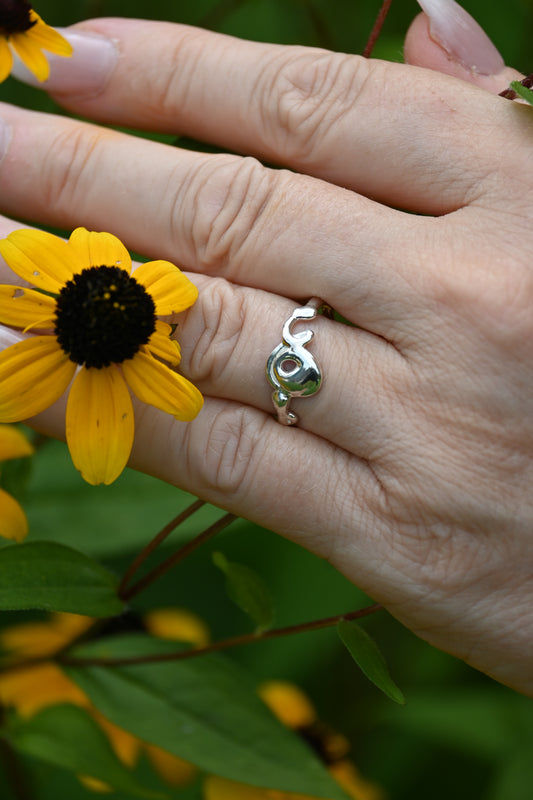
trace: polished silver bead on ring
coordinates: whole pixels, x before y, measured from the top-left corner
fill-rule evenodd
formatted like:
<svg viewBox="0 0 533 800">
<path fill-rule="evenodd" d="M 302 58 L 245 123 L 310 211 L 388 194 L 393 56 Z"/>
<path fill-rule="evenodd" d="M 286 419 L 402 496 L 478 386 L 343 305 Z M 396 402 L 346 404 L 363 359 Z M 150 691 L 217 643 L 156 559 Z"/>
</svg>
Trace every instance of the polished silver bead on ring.
<svg viewBox="0 0 533 800">
<path fill-rule="evenodd" d="M 284 324 L 282 342 L 271 352 L 266 365 L 266 375 L 273 388 L 272 401 L 279 423 L 289 426 L 297 424 L 298 416 L 289 409 L 292 398 L 296 398 L 312 396 L 320 390 L 323 378 L 321 370 L 315 358 L 306 348 L 314 336 L 314 331 L 307 329 L 297 332 L 292 331 L 292 326 L 300 321 L 312 320 L 316 317 L 319 309 L 325 305 L 321 299 L 315 297 L 310 299 L 305 306 L 296 308 Z"/>
</svg>

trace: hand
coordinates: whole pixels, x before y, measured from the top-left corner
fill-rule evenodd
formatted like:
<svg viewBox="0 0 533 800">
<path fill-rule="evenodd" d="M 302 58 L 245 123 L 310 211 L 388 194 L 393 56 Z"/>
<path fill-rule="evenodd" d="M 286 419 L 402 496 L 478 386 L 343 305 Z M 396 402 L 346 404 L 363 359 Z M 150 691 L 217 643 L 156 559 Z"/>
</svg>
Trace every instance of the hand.
<svg viewBox="0 0 533 800">
<path fill-rule="evenodd" d="M 0 118 L 10 125 L 9 146 L 0 168 L 1 206 L 3 213 L 67 228 L 79 226 L 116 233 L 130 249 L 185 266 L 200 289 L 200 300 L 178 323 L 183 356 L 180 370 L 206 394 L 206 405 L 194 423 L 179 423 L 149 407 L 138 408 L 132 465 L 285 535 L 327 559 L 420 636 L 513 687 L 533 695 L 533 515 L 532 316 L 533 110 L 490 94 L 506 87 L 512 71 L 488 78 L 463 70 L 462 80 L 412 66 L 375 62 L 319 50 L 251 43 L 172 24 L 110 19 L 83 23 L 73 38 L 81 61 L 54 63 L 49 87 L 65 107 L 91 119 L 139 128 L 185 134 L 292 169 L 270 170 L 251 157 L 194 153 L 73 120 L 0 105 Z M 292 404 L 301 418 L 298 428 L 284 428 L 274 419 L 265 363 L 294 307 L 314 295 L 323 298 L 356 327 L 321 318 L 311 324 L 316 334 L 310 348 L 322 365 L 325 379 L 321 394 Z M 409 35 L 408 57 L 428 66 L 440 66 L 423 16 Z M 62 437 L 65 412 L 60 403 L 33 421 L 36 427 Z M 1 235 L 21 225 L 3 219 Z"/>
</svg>

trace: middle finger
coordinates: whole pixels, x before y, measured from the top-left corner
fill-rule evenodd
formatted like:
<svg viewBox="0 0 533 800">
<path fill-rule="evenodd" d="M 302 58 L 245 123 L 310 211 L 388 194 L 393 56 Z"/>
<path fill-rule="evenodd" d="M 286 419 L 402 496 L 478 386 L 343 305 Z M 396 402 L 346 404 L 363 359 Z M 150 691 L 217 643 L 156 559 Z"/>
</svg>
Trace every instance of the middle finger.
<svg viewBox="0 0 533 800">
<path fill-rule="evenodd" d="M 238 283 L 297 298 L 320 296 L 347 318 L 393 341 L 403 328 L 402 319 L 420 314 L 424 305 L 422 286 L 425 276 L 418 266 L 427 261 L 425 228 L 429 221 L 390 209 L 348 191 L 306 176 L 266 168 L 252 158 L 194 153 L 56 116 L 38 114 L 2 104 L 0 116 L 12 126 L 11 143 L 0 167 L 2 211 L 67 229 L 82 224 L 95 230 L 111 230 L 135 251 L 176 262 L 193 271 L 212 273 Z"/>
</svg>

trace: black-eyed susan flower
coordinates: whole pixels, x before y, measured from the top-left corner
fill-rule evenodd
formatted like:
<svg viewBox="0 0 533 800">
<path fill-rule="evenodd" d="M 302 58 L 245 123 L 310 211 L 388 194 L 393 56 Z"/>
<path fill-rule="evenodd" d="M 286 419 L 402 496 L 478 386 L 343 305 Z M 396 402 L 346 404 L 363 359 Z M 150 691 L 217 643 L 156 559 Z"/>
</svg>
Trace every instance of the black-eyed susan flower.
<svg viewBox="0 0 533 800">
<path fill-rule="evenodd" d="M 332 776 L 352 800 L 384 800 L 384 794 L 381 788 L 363 778 L 353 763 L 347 758 L 349 744 L 345 737 L 330 728 L 318 719 L 314 708 L 309 699 L 300 688 L 292 683 L 283 681 L 269 681 L 260 686 L 259 695 L 281 722 L 296 732 L 310 744 L 327 767 Z M 312 796 L 254 787 L 216 776 L 208 776 L 204 783 L 204 800 L 314 800 Z"/>
<path fill-rule="evenodd" d="M 13 61 L 12 48 L 26 66 L 35 76 L 40 81 L 45 81 L 49 75 L 49 65 L 43 50 L 62 56 L 70 56 L 73 52 L 71 44 L 53 28 L 45 23 L 26 0 L 0 0 L 0 82 L 4 81 L 11 72 Z"/>
<path fill-rule="evenodd" d="M 22 542 L 28 531 L 28 524 L 26 516 L 19 503 L 4 489 L 0 488 L 0 537 Z M 0 462 L 32 455 L 33 449 L 30 443 L 20 430 L 10 425 L 0 425 Z"/>
<path fill-rule="evenodd" d="M 161 260 L 141 264 L 133 275 L 130 255 L 119 239 L 108 233 L 95 233 L 78 227 L 67 242 L 51 233 L 27 229 L 17 230 L 0 242 L 0 253 L 10 268 L 33 288 L 0 285 L 0 323 L 34 333 L 0 353 L 0 423 L 26 420 L 51 406 L 65 391 L 73 379 L 66 410 L 66 439 L 74 464 L 87 482 L 108 484 L 115 480 L 126 465 L 133 444 L 134 420 L 130 389 L 141 401 L 188 422 L 196 417 L 204 401 L 197 388 L 174 369 L 180 362 L 179 344 L 170 337 L 172 326 L 157 317 L 182 312 L 196 301 L 198 293 L 195 286 L 174 264 Z"/>
<path fill-rule="evenodd" d="M 0 648 L 4 655 L 4 664 L 10 668 L 0 672 L 0 704 L 15 710 L 22 718 L 29 718 L 44 708 L 58 704 L 69 703 L 86 709 L 102 728 L 117 756 L 125 766 L 133 769 L 144 752 L 163 782 L 172 787 L 184 787 L 194 779 L 197 773 L 196 767 L 157 746 L 147 743 L 111 722 L 93 707 L 85 694 L 53 661 L 53 655 L 62 650 L 83 634 L 87 634 L 95 621 L 91 617 L 56 612 L 44 621 L 26 622 L 0 630 Z M 148 633 L 157 637 L 190 643 L 197 647 L 205 644 L 208 631 L 203 621 L 186 609 L 168 608 L 150 611 L 142 620 L 143 626 Z M 80 775 L 80 779 L 87 788 L 96 792 L 107 792 L 111 788 L 93 776 Z M 14 668 L 13 664 L 26 659 L 44 659 L 38 663 Z"/>
</svg>

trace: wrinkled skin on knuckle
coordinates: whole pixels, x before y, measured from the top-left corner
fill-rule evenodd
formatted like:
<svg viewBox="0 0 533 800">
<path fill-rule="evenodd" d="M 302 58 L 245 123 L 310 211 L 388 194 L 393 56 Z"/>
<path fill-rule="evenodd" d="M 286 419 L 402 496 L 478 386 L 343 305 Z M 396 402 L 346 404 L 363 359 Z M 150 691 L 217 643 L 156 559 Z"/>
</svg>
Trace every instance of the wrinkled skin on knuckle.
<svg viewBox="0 0 533 800">
<path fill-rule="evenodd" d="M 224 155 L 214 157 L 202 162 L 191 175 L 187 186 L 181 189 L 179 201 L 175 205 L 176 222 L 172 226 L 179 236 L 188 236 L 192 263 L 196 263 L 203 271 L 232 279 L 241 258 L 241 252 L 247 249 L 275 192 L 278 179 L 276 171 L 266 169 L 256 159 Z"/>
<path fill-rule="evenodd" d="M 200 29 L 179 26 L 179 35 L 165 39 L 164 46 L 156 50 L 156 56 L 149 71 L 141 70 L 135 75 L 136 83 L 132 88 L 145 100 L 148 119 L 160 125 L 161 116 L 176 117 L 186 114 L 195 101 L 190 95 L 189 88 L 194 83 L 193 77 L 201 62 L 207 33 Z M 152 33 L 148 32 L 147 37 L 153 37 Z"/>
<path fill-rule="evenodd" d="M 220 411 L 214 417 L 201 442 L 192 442 L 194 470 L 198 477 L 199 484 L 210 498 L 216 497 L 224 507 L 233 508 L 235 503 L 242 504 L 245 500 L 248 486 L 252 483 L 258 464 L 256 455 L 257 447 L 261 440 L 261 435 L 264 419 L 260 413 L 248 408 L 234 404 L 221 406 Z"/>
<path fill-rule="evenodd" d="M 87 209 L 91 208 L 90 188 L 93 174 L 98 174 L 98 164 L 103 152 L 105 140 L 114 136 L 112 132 L 96 127 L 83 127 L 67 124 L 52 139 L 47 155 L 43 160 L 40 172 L 40 184 L 43 207 L 70 217 L 74 210 L 77 218 Z"/>
<path fill-rule="evenodd" d="M 295 47 L 286 49 L 278 54 L 265 66 L 255 91 L 263 125 L 265 147 L 291 162 L 302 164 L 313 160 L 315 149 L 322 146 L 328 132 L 347 112 L 351 112 L 365 83 L 369 69 L 366 60 L 358 56 Z"/>
<path fill-rule="evenodd" d="M 181 368 L 196 385 L 210 380 L 218 385 L 223 385 L 225 369 L 232 363 L 232 357 L 243 331 L 245 312 L 245 293 L 240 287 L 233 285 L 222 279 L 214 279 L 204 285 L 198 301 L 188 313 L 186 321 L 186 335 L 183 342 Z"/>
</svg>

